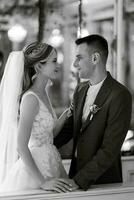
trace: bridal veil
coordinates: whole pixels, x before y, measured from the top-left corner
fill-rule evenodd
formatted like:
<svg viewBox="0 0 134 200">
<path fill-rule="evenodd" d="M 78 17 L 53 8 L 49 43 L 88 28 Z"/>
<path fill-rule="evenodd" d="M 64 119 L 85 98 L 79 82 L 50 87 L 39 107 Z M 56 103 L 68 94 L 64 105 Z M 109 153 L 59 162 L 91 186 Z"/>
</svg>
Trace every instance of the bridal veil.
<svg viewBox="0 0 134 200">
<path fill-rule="evenodd" d="M 2 182 L 8 173 L 12 165 L 16 160 L 18 155 L 17 154 L 16 150 L 17 136 L 18 113 L 19 109 L 19 98 L 22 91 L 22 83 L 24 71 L 24 58 L 23 51 L 15 51 L 11 53 L 10 54 L 7 61 L 4 72 L 1 82 L 0 87 L 0 183 Z"/>
</svg>

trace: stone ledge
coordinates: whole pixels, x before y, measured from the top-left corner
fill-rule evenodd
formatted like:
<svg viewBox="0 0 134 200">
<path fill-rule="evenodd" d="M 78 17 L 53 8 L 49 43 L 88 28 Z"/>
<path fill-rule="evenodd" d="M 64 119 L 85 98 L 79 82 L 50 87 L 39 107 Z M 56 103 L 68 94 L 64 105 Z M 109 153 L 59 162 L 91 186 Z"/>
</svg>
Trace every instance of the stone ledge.
<svg viewBox="0 0 134 200">
<path fill-rule="evenodd" d="M 121 200 L 119 199 L 128 200 L 132 200 L 134 196 L 134 184 L 106 184 L 104 185 L 95 185 L 91 187 L 88 191 L 84 191 L 80 190 L 74 192 L 68 193 L 54 193 L 46 192 L 42 190 L 21 191 L 19 192 L 0 194 L 0 199 L 3 200 L 46 200 L 54 199 L 59 200 L 57 199 L 74 200 L 114 200 Z"/>
</svg>

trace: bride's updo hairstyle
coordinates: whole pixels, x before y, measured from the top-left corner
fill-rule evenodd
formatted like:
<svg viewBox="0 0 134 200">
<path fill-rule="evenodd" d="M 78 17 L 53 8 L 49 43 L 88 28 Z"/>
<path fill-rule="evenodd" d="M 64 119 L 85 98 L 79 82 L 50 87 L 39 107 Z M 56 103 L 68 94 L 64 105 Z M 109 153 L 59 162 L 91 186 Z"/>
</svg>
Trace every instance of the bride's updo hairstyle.
<svg viewBox="0 0 134 200">
<path fill-rule="evenodd" d="M 28 90 L 32 85 L 33 83 L 32 78 L 36 73 L 34 66 L 37 63 L 41 61 L 45 62 L 43 63 L 47 62 L 48 58 L 52 55 L 54 51 L 56 51 L 52 46 L 45 43 L 40 43 L 34 42 L 27 46 L 23 49 L 24 57 L 24 74 L 23 83 L 22 94 Z"/>
</svg>

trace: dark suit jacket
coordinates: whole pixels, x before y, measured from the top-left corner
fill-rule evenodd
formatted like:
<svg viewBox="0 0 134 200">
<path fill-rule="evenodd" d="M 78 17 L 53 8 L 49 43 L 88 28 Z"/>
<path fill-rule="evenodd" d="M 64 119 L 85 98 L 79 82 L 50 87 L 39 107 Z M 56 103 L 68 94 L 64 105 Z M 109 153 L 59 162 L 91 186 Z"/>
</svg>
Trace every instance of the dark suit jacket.
<svg viewBox="0 0 134 200">
<path fill-rule="evenodd" d="M 121 84 L 114 79 L 112 77 L 108 71 L 107 77 L 104 82 L 96 98 L 94 103 L 101 108 L 93 117 L 90 121 L 90 113 L 85 123 L 83 124 L 81 123 L 83 108 L 88 88 L 88 83 L 80 83 L 77 87 L 74 94 L 73 103 L 73 115 L 68 119 L 59 135 L 55 138 L 54 143 L 58 148 L 69 141 L 73 136 L 73 145 L 72 160 L 69 174 L 71 179 L 72 177 L 78 185 L 86 191 L 92 184 L 98 184 L 111 183 L 122 182 L 121 160 L 120 151 L 122 145 L 126 135 L 128 129 L 130 124 L 132 100 L 131 96 L 128 90 Z M 77 146 L 77 160 L 74 155 Z"/>
</svg>

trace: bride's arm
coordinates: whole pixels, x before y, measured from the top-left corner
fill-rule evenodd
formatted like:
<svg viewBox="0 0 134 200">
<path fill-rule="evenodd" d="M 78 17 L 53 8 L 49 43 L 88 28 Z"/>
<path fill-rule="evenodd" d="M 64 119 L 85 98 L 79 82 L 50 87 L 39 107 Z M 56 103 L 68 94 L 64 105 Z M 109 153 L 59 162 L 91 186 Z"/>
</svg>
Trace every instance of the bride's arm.
<svg viewBox="0 0 134 200">
<path fill-rule="evenodd" d="M 19 125 L 18 132 L 17 145 L 17 149 L 19 154 L 26 166 L 29 171 L 32 175 L 39 183 L 41 186 L 44 182 L 44 178 L 38 169 L 33 159 L 30 151 L 28 147 L 28 144 L 31 134 L 32 125 L 39 108 L 38 101 L 33 95 L 29 95 L 25 97 L 21 104 L 20 115 Z"/>
<path fill-rule="evenodd" d="M 54 130 L 54 137 L 56 137 L 61 130 L 63 126 L 64 125 L 66 120 L 72 115 L 72 110 L 71 112 L 70 106 L 69 108 L 65 110 L 57 120 L 56 119 Z"/>
</svg>

